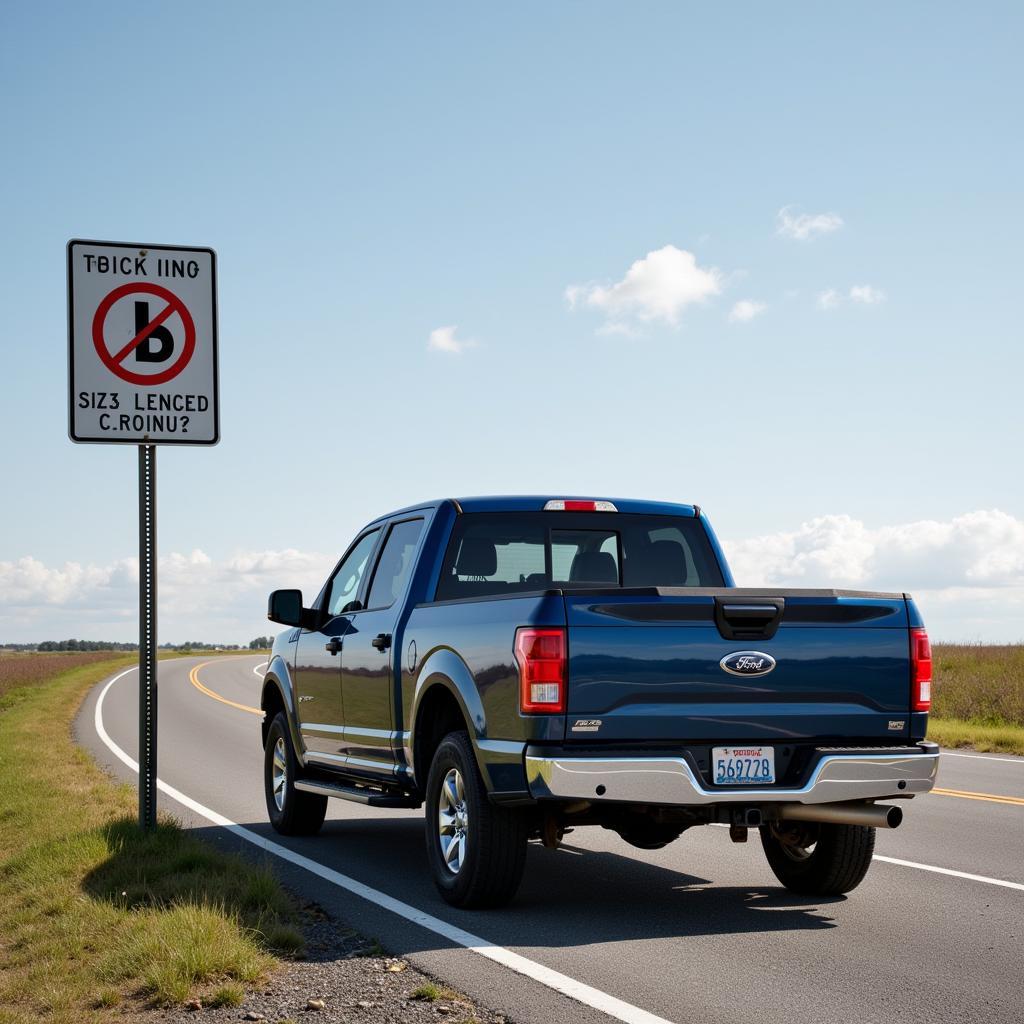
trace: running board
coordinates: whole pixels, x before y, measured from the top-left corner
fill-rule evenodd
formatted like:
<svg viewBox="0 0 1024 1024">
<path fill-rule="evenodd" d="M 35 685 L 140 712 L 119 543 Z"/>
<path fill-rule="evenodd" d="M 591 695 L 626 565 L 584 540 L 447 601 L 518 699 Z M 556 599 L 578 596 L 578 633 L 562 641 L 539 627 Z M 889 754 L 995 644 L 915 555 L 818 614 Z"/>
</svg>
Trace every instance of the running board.
<svg viewBox="0 0 1024 1024">
<path fill-rule="evenodd" d="M 295 789 L 329 797 L 339 798 L 373 807 L 406 808 L 415 809 L 420 807 L 422 802 L 413 796 L 404 794 L 389 794 L 361 787 L 299 779 L 294 782 Z"/>
</svg>

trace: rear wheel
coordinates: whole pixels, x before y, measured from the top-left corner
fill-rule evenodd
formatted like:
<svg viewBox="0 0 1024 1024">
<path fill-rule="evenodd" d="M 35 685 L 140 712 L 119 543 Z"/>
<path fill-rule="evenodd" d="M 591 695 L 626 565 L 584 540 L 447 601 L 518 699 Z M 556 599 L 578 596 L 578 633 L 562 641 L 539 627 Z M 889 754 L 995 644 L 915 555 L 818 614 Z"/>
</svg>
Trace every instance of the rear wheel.
<svg viewBox="0 0 1024 1024">
<path fill-rule="evenodd" d="M 864 878 L 872 861 L 875 839 L 875 828 L 865 826 L 825 823 L 793 822 L 773 822 L 761 828 L 761 840 L 768 862 L 777 878 L 787 889 L 803 895 L 822 896 L 839 895 L 853 890 Z"/>
<path fill-rule="evenodd" d="M 325 818 L 328 797 L 295 789 L 294 782 L 297 777 L 297 764 L 284 711 L 278 712 L 268 728 L 265 750 L 265 796 L 269 819 L 275 830 L 283 835 L 311 835 L 319 831 Z"/>
<path fill-rule="evenodd" d="M 527 847 L 527 820 L 523 811 L 493 804 L 489 801 L 467 732 L 451 732 L 443 739 L 434 756 L 426 785 L 426 839 L 428 859 L 436 886 L 445 901 L 460 907 L 493 907 L 507 903 L 514 896 L 522 877 Z"/>
</svg>

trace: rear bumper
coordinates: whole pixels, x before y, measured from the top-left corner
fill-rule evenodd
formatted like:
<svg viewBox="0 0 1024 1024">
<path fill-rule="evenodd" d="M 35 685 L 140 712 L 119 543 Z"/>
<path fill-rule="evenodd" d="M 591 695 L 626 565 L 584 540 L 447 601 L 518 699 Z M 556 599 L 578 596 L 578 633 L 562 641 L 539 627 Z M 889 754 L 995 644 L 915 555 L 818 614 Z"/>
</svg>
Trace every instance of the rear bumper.
<svg viewBox="0 0 1024 1024">
<path fill-rule="evenodd" d="M 573 756 L 560 752 L 548 754 L 535 747 L 527 750 L 525 762 L 529 790 L 534 799 L 580 800 L 670 806 L 781 802 L 814 804 L 900 797 L 929 792 L 935 784 L 939 758 L 938 746 L 921 742 L 914 753 L 903 747 L 899 753 L 822 752 L 805 784 L 799 787 L 707 787 L 684 757 L 592 756 Z"/>
</svg>

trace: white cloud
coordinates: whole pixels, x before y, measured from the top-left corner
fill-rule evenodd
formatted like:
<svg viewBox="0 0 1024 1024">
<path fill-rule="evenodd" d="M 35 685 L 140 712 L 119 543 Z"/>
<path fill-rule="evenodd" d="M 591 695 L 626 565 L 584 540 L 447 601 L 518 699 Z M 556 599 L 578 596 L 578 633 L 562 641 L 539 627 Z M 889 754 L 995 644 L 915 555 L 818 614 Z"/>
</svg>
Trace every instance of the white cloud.
<svg viewBox="0 0 1024 1024">
<path fill-rule="evenodd" d="M 264 618 L 268 591 L 280 587 L 299 586 L 312 601 L 332 566 L 331 557 L 288 549 L 241 553 L 216 561 L 200 550 L 161 556 L 158 568 L 160 641 L 179 642 L 190 639 L 242 643 L 274 629 Z M 138 559 L 124 558 L 104 565 L 71 563 L 51 567 L 28 555 L 15 561 L 0 561 L 0 643 L 76 637 L 84 639 L 131 640 L 136 638 Z"/>
<path fill-rule="evenodd" d="M 830 288 L 818 293 L 817 304 L 820 309 L 827 310 L 834 309 L 843 302 L 848 300 L 856 303 L 873 305 L 885 301 L 886 293 L 882 290 L 869 285 L 854 285 L 844 294 L 834 288 Z"/>
<path fill-rule="evenodd" d="M 849 291 L 849 296 L 852 301 L 868 304 L 875 304 L 884 301 L 886 297 L 885 293 L 880 289 L 875 288 L 870 285 L 861 285 L 851 287 Z"/>
<path fill-rule="evenodd" d="M 805 522 L 797 529 L 725 543 L 726 552 L 738 583 L 743 586 L 840 587 L 912 592 L 933 628 L 933 637 L 955 639 L 1024 640 L 1024 521 L 999 510 L 980 510 L 942 521 L 926 520 L 873 528 L 848 515 L 827 515 Z"/>
<path fill-rule="evenodd" d="M 620 281 L 611 285 L 590 284 L 569 286 L 564 293 L 570 309 L 589 307 L 602 311 L 608 319 L 608 330 L 616 332 L 628 331 L 630 321 L 647 322 L 660 321 L 675 326 L 683 310 L 691 304 L 703 302 L 722 291 L 722 274 L 715 268 L 698 268 L 694 254 L 671 245 L 667 245 L 634 262 Z"/>
<path fill-rule="evenodd" d="M 834 308 L 841 302 L 841 296 L 836 290 L 831 288 L 819 293 L 817 299 L 817 304 L 820 309 L 825 310 L 829 310 Z"/>
<path fill-rule="evenodd" d="M 758 316 L 767 308 L 766 304 L 757 301 L 744 299 L 735 303 L 728 315 L 729 322 L 748 322 Z"/>
<path fill-rule="evenodd" d="M 834 232 L 843 226 L 844 222 L 841 216 L 833 212 L 814 214 L 792 213 L 793 206 L 786 206 L 779 210 L 777 217 L 777 235 L 803 241 L 808 240 L 816 236 Z"/>
<path fill-rule="evenodd" d="M 438 351 L 453 354 L 461 354 L 465 349 L 476 347 L 477 343 L 474 339 L 461 339 L 456 337 L 457 325 L 450 325 L 437 328 L 430 332 L 428 344 L 428 351 Z"/>
</svg>

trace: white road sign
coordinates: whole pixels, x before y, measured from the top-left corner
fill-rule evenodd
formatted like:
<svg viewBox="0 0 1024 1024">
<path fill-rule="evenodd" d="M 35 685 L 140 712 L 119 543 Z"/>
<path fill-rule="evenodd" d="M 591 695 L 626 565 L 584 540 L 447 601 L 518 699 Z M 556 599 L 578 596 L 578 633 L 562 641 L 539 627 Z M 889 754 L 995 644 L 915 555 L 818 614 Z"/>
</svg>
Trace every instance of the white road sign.
<svg viewBox="0 0 1024 1024">
<path fill-rule="evenodd" d="M 74 240 L 68 243 L 69 390 L 69 431 L 72 441 L 88 443 L 177 444 L 217 444 L 219 437 L 216 289 L 216 258 L 213 249 Z"/>
</svg>

